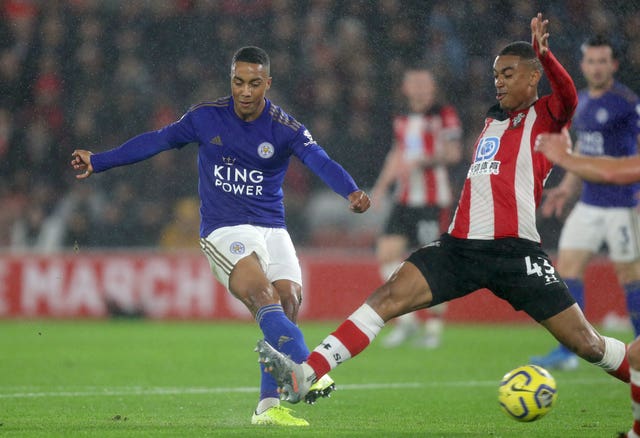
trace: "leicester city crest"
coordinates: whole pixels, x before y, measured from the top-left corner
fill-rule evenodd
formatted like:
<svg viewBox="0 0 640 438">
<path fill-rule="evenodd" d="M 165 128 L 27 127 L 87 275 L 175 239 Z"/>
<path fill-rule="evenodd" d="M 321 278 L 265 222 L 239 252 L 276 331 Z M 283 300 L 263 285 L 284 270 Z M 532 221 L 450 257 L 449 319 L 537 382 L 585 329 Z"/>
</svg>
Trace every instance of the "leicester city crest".
<svg viewBox="0 0 640 438">
<path fill-rule="evenodd" d="M 274 155 L 274 151 L 275 151 L 274 147 L 271 143 L 267 142 L 262 142 L 258 147 L 258 155 L 262 158 L 266 159 L 271 157 Z"/>
<path fill-rule="evenodd" d="M 609 117 L 609 112 L 604 108 L 599 108 L 596 112 L 595 117 L 596 119 L 600 124 L 604 124 L 608 121 Z"/>
<path fill-rule="evenodd" d="M 243 243 L 236 241 L 232 242 L 229 249 L 232 254 L 241 255 L 245 253 L 245 247 Z"/>
</svg>

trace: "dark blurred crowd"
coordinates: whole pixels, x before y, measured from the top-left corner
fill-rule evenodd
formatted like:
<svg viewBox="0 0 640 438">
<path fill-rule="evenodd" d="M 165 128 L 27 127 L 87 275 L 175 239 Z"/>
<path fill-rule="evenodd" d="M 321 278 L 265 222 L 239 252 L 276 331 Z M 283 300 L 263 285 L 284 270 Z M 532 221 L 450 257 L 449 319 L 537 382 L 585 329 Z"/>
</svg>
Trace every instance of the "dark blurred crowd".
<svg viewBox="0 0 640 438">
<path fill-rule="evenodd" d="M 229 95 L 229 60 L 238 47 L 256 44 L 271 53 L 273 86 L 267 96 L 309 128 L 316 140 L 353 175 L 362 188 L 372 187 L 391 142 L 391 116 L 403 107 L 398 87 L 404 67 L 423 64 L 433 69 L 441 86 L 442 99 L 456 105 L 462 119 L 468 156 L 487 108 L 495 102 L 491 65 L 498 50 L 512 40 L 530 40 L 529 21 L 539 9 L 550 19 L 550 46 L 580 87 L 583 83 L 579 71 L 580 43 L 593 34 L 609 35 L 623 55 L 618 79 L 640 92 L 640 6 L 636 0 L 565 0 L 532 2 L 528 0 L 363 0 L 359 1 L 291 0 L 0 0 L 0 248 L 54 251 L 62 248 L 143 246 L 196 247 L 198 235 L 196 147 L 166 152 L 148 161 L 76 181 L 69 165 L 71 151 L 78 148 L 100 151 L 113 148 L 135 134 L 156 129 L 177 119 L 194 103 Z M 294 159 L 284 187 L 289 224 L 296 244 L 314 242 L 304 211 L 323 185 Z M 466 169 L 454 172 L 457 187 L 461 187 Z"/>
</svg>

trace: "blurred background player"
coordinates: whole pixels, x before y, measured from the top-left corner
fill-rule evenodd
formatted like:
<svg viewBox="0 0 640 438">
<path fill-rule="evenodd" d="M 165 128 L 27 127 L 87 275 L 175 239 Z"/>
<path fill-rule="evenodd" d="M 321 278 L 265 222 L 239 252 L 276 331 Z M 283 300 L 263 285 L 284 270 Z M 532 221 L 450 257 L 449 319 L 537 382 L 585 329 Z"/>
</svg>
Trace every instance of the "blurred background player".
<svg viewBox="0 0 640 438">
<path fill-rule="evenodd" d="M 536 150 L 545 154 L 548 159 L 569 171 L 575 173 L 585 180 L 602 184 L 614 184 L 625 185 L 640 181 L 640 155 L 616 158 L 607 156 L 589 156 L 576 154 L 571 152 L 572 146 L 569 132 L 564 130 L 562 134 L 540 134 L 536 140 Z M 628 359 L 630 371 L 630 378 L 632 409 L 634 421 L 632 427 L 628 432 L 619 434 L 619 438 L 640 438 L 640 339 L 638 336 L 628 347 Z"/>
<path fill-rule="evenodd" d="M 266 51 L 249 45 L 238 50 L 232 58 L 230 73 L 231 96 L 193 106 L 177 121 L 158 130 L 140 134 L 114 149 L 94 154 L 86 150 L 74 150 L 71 163 L 74 169 L 82 172 L 75 177 L 83 179 L 94 173 L 138 162 L 173 148 L 179 149 L 191 143 L 198 143 L 200 214 L 200 243 L 215 276 L 251 312 L 267 341 L 294 360 L 302 361 L 309 354 L 303 336 L 296 323 L 302 296 L 301 270 L 294 246 L 286 229 L 282 185 L 291 156 L 297 157 L 335 191 L 348 200 L 351 211 L 358 213 L 366 211 L 370 204 L 368 196 L 359 189 L 349 174 L 318 145 L 305 127 L 264 96 L 271 86 L 270 61 Z M 293 416 L 290 410 L 281 406 L 276 381 L 261 368 L 260 400 L 252 417 L 252 425 L 308 426 L 308 421 Z M 318 386 L 317 396 L 325 396 L 334 386 L 330 379 Z"/>
<path fill-rule="evenodd" d="M 382 235 L 377 238 L 376 254 L 382 279 L 386 281 L 412 250 L 436 240 L 445 229 L 450 219 L 450 208 L 453 198 L 448 167 L 460 163 L 462 156 L 462 127 L 457 113 L 453 106 L 438 103 L 438 88 L 432 72 L 425 68 L 409 68 L 404 72 L 401 90 L 408 107 L 408 113 L 396 116 L 393 121 L 394 140 L 378 179 L 372 191 L 372 198 L 380 205 L 384 201 L 391 186 L 395 185 L 393 204 Z M 440 345 L 444 322 L 443 316 L 447 306 L 443 303 L 430 309 L 429 316 L 424 325 L 424 331 L 420 331 L 420 320 L 414 311 L 399 317 L 391 332 L 383 340 L 383 345 L 389 348 L 398 346 L 417 335 L 415 345 L 433 349 Z"/>
<path fill-rule="evenodd" d="M 638 184 L 613 185 L 581 180 L 578 175 L 568 172 L 557 187 L 549 190 L 542 210 L 545 215 L 562 215 L 563 209 L 577 194 L 582 186 L 580 198 L 567 218 L 562 230 L 559 242 L 557 268 L 580 307 L 584 308 L 584 274 L 590 259 L 606 244 L 619 281 L 625 292 L 628 313 L 636 335 L 640 334 L 640 234 L 637 207 Z M 589 39 L 581 46 L 582 56 L 581 69 L 588 87 L 579 93 L 579 101 L 573 121 L 573 127 L 577 136 L 576 148 L 582 155 L 619 157 L 636 155 L 640 125 L 638 110 L 638 97 L 627 87 L 615 80 L 614 75 L 618 68 L 618 62 L 614 48 L 607 39 L 597 36 Z M 559 345 L 545 356 L 531 357 L 531 363 L 550 369 L 574 370 L 578 365 L 578 358 L 563 345 Z"/>
</svg>

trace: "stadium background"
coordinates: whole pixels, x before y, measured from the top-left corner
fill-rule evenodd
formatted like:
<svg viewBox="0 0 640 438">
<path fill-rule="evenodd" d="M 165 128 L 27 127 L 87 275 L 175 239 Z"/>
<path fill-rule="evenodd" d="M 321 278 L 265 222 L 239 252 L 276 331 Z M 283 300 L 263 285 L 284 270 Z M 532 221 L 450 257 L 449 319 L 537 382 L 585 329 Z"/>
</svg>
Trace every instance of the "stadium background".
<svg viewBox="0 0 640 438">
<path fill-rule="evenodd" d="M 530 40 L 529 19 L 540 9 L 550 20 L 551 48 L 580 86 L 584 85 L 579 72 L 579 45 L 591 34 L 606 34 L 622 53 L 618 78 L 638 93 L 640 87 L 640 5 L 635 1 L 426 1 L 162 0 L 129 2 L 109 0 L 0 0 L 0 316 L 100 316 L 110 313 L 109 297 L 127 312 L 140 309 L 153 316 L 218 318 L 240 316 L 212 279 L 188 282 L 206 261 L 197 251 L 196 148 L 167 152 L 134 167 L 116 169 L 79 184 L 67 164 L 73 148 L 103 150 L 115 146 L 135 134 L 160 127 L 178 118 L 191 104 L 229 94 L 229 59 L 237 47 L 254 43 L 271 53 L 274 84 L 268 96 L 307 126 L 329 154 L 344 165 L 364 188 L 372 186 L 391 141 L 391 116 L 403 106 L 397 87 L 404 66 L 424 63 L 435 71 L 445 98 L 458 108 L 463 122 L 467 155 L 494 95 L 491 64 L 497 50 L 512 40 Z M 308 303 L 321 294 L 325 299 L 307 317 L 343 317 L 379 281 L 372 255 L 373 240 L 385 215 L 372 211 L 362 216 L 348 214 L 345 204 L 293 159 L 285 188 L 289 227 L 303 262 Z M 607 309 L 625 310 L 608 263 L 599 260 L 591 269 L 587 290 L 589 311 L 599 319 Z M 488 317 L 502 307 L 480 296 L 451 309 L 452 317 L 471 318 L 463 309 Z M 553 219 L 540 221 L 545 248 L 554 251 L 560 224 Z M 179 280 L 193 285 L 184 301 L 163 298 L 180 296 Z M 462 165 L 453 171 L 459 189 L 467 169 Z M 203 289 L 205 303 L 219 303 L 208 308 L 197 298 Z M 495 318 L 520 319 L 509 313 Z M 557 180 L 561 172 L 553 173 L 551 183 Z"/>
</svg>

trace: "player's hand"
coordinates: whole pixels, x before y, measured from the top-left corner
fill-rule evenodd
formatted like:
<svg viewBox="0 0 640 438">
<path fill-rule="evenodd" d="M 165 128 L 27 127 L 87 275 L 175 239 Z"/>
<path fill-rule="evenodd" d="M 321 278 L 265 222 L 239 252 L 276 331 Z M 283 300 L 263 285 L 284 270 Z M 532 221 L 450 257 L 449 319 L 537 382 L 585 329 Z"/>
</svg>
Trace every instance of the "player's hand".
<svg viewBox="0 0 640 438">
<path fill-rule="evenodd" d="M 535 150 L 542 153 L 552 162 L 558 164 L 562 164 L 562 161 L 571 154 L 572 148 L 572 144 L 570 135 L 566 127 L 563 128 L 561 133 L 544 133 L 537 135 L 535 143 Z"/>
<path fill-rule="evenodd" d="M 542 56 L 546 55 L 549 48 L 548 40 L 549 36 L 548 29 L 548 25 L 549 21 L 546 19 L 543 20 L 541 13 L 538 13 L 536 17 L 533 17 L 531 21 L 532 41 L 532 45 L 537 49 L 539 54 Z"/>
<path fill-rule="evenodd" d="M 89 177 L 93 172 L 93 168 L 91 164 L 90 157 L 92 154 L 92 152 L 85 150 L 73 150 L 71 164 L 74 170 L 79 171 L 83 172 L 78 174 L 76 176 L 77 179 L 84 179 Z"/>
<path fill-rule="evenodd" d="M 350 210 L 356 213 L 362 213 L 369 209 L 371 203 L 369 196 L 365 192 L 361 190 L 357 190 L 348 195 L 348 199 L 350 203 Z"/>
</svg>

